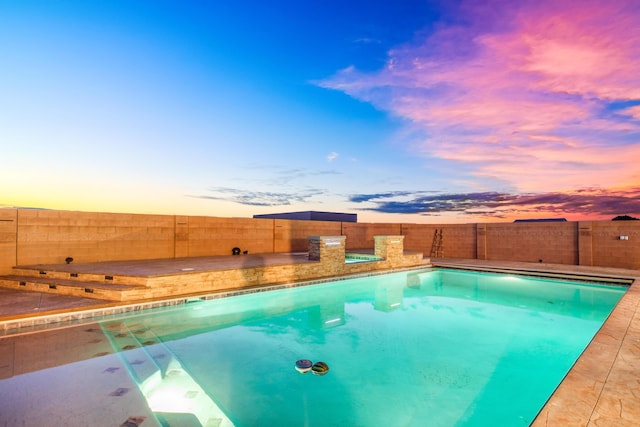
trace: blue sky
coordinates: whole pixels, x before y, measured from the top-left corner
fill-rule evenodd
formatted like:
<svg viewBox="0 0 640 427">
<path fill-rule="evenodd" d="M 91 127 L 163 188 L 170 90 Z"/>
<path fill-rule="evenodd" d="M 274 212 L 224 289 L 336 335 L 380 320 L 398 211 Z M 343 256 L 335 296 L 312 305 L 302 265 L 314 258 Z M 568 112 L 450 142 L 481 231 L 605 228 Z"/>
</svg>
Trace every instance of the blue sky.
<svg viewBox="0 0 640 427">
<path fill-rule="evenodd" d="M 640 75 L 640 9 L 633 1 L 584 2 L 577 13 L 573 2 L 557 1 L 518 2 L 380 1 L 265 2 L 171 1 L 27 1 L 0 1 L 0 140 L 4 151 L 0 160 L 0 205 L 95 211 L 249 217 L 255 214 L 304 210 L 357 212 L 360 221 L 411 222 L 476 222 L 562 216 L 572 220 L 607 219 L 623 214 L 640 216 Z"/>
</svg>

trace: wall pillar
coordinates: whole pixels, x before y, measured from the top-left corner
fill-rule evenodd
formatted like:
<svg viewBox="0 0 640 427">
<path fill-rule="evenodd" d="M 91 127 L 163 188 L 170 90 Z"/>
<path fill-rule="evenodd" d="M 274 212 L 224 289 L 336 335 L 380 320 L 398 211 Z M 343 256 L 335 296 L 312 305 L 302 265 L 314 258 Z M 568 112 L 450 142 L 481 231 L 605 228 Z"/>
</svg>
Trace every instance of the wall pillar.
<svg viewBox="0 0 640 427">
<path fill-rule="evenodd" d="M 480 260 L 488 260 L 487 247 L 487 228 L 486 224 L 477 224 L 476 239 L 476 254 L 477 252 L 476 258 Z"/>
<path fill-rule="evenodd" d="M 181 258 L 189 256 L 189 216 L 181 216 L 175 215 L 174 231 L 174 258 Z"/>
<path fill-rule="evenodd" d="M 13 267 L 17 265 L 17 209 L 0 209 L 0 274 L 10 274 Z"/>
<path fill-rule="evenodd" d="M 593 266 L 593 222 L 578 222 L 578 265 Z"/>
</svg>

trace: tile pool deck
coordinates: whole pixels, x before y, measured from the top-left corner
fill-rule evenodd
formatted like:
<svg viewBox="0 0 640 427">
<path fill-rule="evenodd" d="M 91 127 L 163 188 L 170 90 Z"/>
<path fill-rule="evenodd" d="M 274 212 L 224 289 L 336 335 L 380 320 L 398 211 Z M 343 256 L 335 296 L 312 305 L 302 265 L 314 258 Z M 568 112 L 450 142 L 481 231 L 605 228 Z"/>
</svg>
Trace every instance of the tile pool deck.
<svg viewBox="0 0 640 427">
<path fill-rule="evenodd" d="M 622 298 L 606 322 L 552 396 L 531 425 L 535 427 L 548 426 L 640 426 L 640 271 L 609 268 L 563 265 L 452 259 L 432 259 L 432 265 L 445 267 L 484 268 L 535 272 L 551 272 L 555 274 L 573 274 L 590 275 L 611 278 L 630 278 L 636 280 Z M 44 316 L 59 316 L 66 319 L 71 313 L 81 313 L 88 310 L 117 309 L 120 304 L 92 299 L 0 289 L 0 334 L 3 330 L 3 324 L 30 319 L 37 319 Z M 167 271 L 176 271 L 184 267 L 209 269 L 240 268 L 246 267 L 246 260 L 239 257 L 205 257 L 172 260 L 128 261 L 109 263 L 95 263 L 101 273 L 126 274 L 157 274 Z M 300 257 L 289 254 L 262 255 L 254 261 L 267 265 L 285 262 L 298 262 Z M 68 265 L 69 270 L 79 265 Z M 145 305 L 153 303 L 146 300 Z"/>
</svg>

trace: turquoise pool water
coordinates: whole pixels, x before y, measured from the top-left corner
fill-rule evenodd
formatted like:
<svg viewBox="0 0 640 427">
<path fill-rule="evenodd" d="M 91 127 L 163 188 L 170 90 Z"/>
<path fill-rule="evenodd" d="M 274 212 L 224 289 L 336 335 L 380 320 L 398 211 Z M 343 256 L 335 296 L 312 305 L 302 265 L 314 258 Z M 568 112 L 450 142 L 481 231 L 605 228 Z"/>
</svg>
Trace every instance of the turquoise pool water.
<svg viewBox="0 0 640 427">
<path fill-rule="evenodd" d="M 532 420 L 622 296 L 626 288 L 564 281 L 446 270 L 427 270 L 380 275 L 201 302 L 106 319 L 92 333 L 105 337 L 111 351 L 0 381 L 0 394 L 9 400 L 0 404 L 0 422 L 36 425 L 38 415 L 26 413 L 30 398 L 35 411 L 42 411 L 43 384 L 56 384 L 49 400 L 74 391 L 67 379 L 81 377 L 88 381 L 112 381 L 99 396 L 92 396 L 99 384 L 76 390 L 72 400 L 65 398 L 67 415 L 78 416 L 89 426 L 96 410 L 106 411 L 104 405 L 124 405 L 117 392 L 131 396 L 117 420 L 144 413 L 143 427 L 154 425 L 253 426 L 527 426 Z M 300 374 L 293 368 L 297 359 L 327 362 L 330 369 L 326 375 Z M 125 371 L 132 386 L 122 386 Z M 11 399 L 22 399 L 16 408 Z"/>
<path fill-rule="evenodd" d="M 369 254 L 365 254 L 347 253 L 345 256 L 345 263 L 358 263 L 365 262 L 380 261 L 382 258 L 378 256 Z"/>
</svg>

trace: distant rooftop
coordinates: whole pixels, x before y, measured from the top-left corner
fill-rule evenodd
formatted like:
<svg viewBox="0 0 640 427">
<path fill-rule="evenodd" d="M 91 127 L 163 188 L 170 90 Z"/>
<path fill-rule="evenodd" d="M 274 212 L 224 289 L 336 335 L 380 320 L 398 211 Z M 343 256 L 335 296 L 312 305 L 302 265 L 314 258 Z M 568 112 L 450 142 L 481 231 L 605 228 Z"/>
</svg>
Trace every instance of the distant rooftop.
<svg viewBox="0 0 640 427">
<path fill-rule="evenodd" d="M 357 222 L 357 214 L 313 211 L 301 211 L 299 212 L 280 213 L 270 214 L 264 214 L 254 215 L 253 218 L 272 219 L 303 220 L 324 221 L 349 222 Z"/>
<path fill-rule="evenodd" d="M 565 222 L 568 220 L 565 218 L 542 218 L 538 219 L 518 219 L 513 222 L 561 222 Z"/>
</svg>

